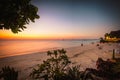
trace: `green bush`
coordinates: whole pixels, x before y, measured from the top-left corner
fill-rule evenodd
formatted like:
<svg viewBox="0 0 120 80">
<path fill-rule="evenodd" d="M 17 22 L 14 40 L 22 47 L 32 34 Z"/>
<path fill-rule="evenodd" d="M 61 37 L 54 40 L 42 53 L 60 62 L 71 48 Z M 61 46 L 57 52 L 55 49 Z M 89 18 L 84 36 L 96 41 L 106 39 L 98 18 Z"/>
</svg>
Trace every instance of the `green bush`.
<svg viewBox="0 0 120 80">
<path fill-rule="evenodd" d="M 17 80 L 18 78 L 18 71 L 14 71 L 16 70 L 14 68 L 10 68 L 8 65 L 6 68 L 6 66 L 2 68 L 1 75 L 0 74 L 1 78 L 3 78 L 5 80 Z"/>
<path fill-rule="evenodd" d="M 86 75 L 86 79 L 87 77 L 92 79 L 93 80 L 119 80 L 120 78 L 120 62 L 112 62 L 108 59 L 109 60 L 105 61 L 101 58 L 98 58 L 97 63 L 96 61 L 97 66 L 96 64 L 97 68 L 98 69 L 88 68 L 84 71 L 84 76 L 83 74 L 84 78 Z"/>
<path fill-rule="evenodd" d="M 71 63 L 68 58 L 66 54 L 66 51 L 63 49 L 60 50 L 59 48 L 58 50 L 50 51 L 47 52 L 47 54 L 50 58 L 45 61 L 43 61 L 43 63 L 38 65 L 37 68 L 33 68 L 33 70 L 31 74 L 29 75 L 34 79 L 42 79 L 43 78 L 45 80 L 64 80 L 62 79 L 65 75 L 66 69 L 69 64 Z"/>
<path fill-rule="evenodd" d="M 2 71 L 0 71 L 0 80 L 2 77 Z"/>
<path fill-rule="evenodd" d="M 120 78 L 120 62 L 116 62 L 114 66 L 113 64 L 112 71 L 113 75 L 114 73 L 114 77 L 119 78 Z"/>
<path fill-rule="evenodd" d="M 68 68 L 67 72 L 65 77 L 67 78 L 64 80 L 81 80 L 81 76 L 82 72 L 80 71 L 78 70 L 80 70 L 80 66 L 75 66 L 71 68 Z"/>
<path fill-rule="evenodd" d="M 96 63 L 97 69 L 90 68 L 86 68 L 86 70 L 82 71 L 80 71 L 80 66 L 75 66 L 71 67 L 67 66 L 71 63 L 68 58 L 66 54 L 66 51 L 63 49 L 60 50 L 48 51 L 47 54 L 49 57 L 47 60 L 43 61 L 43 63 L 42 64 L 38 64 L 36 68 L 33 68 L 33 70 L 31 74 L 30 75 L 33 79 L 44 80 L 115 80 L 120 78 L 119 73 L 120 75 L 120 64 L 119 60 L 117 63 L 112 62 L 108 59 L 109 60 L 105 61 L 101 58 L 98 58 L 97 62 Z"/>
</svg>

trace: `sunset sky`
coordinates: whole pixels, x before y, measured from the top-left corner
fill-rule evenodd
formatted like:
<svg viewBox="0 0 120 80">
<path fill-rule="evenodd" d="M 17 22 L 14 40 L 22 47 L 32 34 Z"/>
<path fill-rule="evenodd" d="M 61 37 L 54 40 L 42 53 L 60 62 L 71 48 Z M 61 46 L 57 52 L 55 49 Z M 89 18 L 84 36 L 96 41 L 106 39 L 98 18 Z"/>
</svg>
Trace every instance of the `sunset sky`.
<svg viewBox="0 0 120 80">
<path fill-rule="evenodd" d="M 102 4 L 101 4 L 94 2 L 77 2 L 66 0 L 68 1 L 56 1 L 56 2 L 52 0 L 33 0 L 32 3 L 37 6 L 39 10 L 38 13 L 40 16 L 40 18 L 33 23 L 31 23 L 28 25 L 26 25 L 27 27 L 28 28 L 23 31 L 18 33 L 19 34 L 14 34 L 9 30 L 0 30 L 0 39 L 89 39 L 87 38 L 93 39 L 103 37 L 106 32 L 108 32 L 108 33 L 112 30 L 117 30 L 120 28 L 114 26 L 116 18 L 112 15 L 116 15 L 110 11 L 112 10 L 107 9 L 110 7 L 107 7 L 107 8 Z"/>
</svg>

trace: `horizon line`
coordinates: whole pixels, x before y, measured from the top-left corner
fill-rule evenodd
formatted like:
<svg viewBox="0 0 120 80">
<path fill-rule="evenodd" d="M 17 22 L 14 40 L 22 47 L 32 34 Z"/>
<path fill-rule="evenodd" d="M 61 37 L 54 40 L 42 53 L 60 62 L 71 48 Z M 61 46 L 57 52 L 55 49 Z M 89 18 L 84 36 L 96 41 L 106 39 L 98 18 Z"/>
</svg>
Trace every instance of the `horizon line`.
<svg viewBox="0 0 120 80">
<path fill-rule="evenodd" d="M 1 40 L 64 40 L 62 41 L 67 40 L 98 40 L 98 38 L 84 38 L 80 39 L 0 39 Z"/>
</svg>

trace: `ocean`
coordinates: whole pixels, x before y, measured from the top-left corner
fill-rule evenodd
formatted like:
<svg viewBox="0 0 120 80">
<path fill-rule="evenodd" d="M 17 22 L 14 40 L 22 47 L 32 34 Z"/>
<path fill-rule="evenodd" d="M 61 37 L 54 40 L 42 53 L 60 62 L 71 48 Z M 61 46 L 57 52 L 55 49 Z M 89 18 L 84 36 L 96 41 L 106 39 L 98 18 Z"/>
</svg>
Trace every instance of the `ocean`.
<svg viewBox="0 0 120 80">
<path fill-rule="evenodd" d="M 0 40 L 0 58 L 12 56 L 19 55 L 28 54 L 40 52 L 45 51 L 52 49 L 65 48 L 79 46 L 82 44 L 80 43 L 87 44 L 91 44 L 93 41 L 94 43 L 100 41 L 97 39 L 82 39 L 80 40 Z"/>
</svg>

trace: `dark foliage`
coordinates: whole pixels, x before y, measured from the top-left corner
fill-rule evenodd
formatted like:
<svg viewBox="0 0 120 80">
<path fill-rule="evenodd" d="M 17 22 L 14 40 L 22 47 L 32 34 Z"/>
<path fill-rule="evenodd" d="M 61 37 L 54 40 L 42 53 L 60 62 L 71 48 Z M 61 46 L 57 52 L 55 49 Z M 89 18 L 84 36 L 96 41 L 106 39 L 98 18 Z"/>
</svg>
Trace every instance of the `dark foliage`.
<svg viewBox="0 0 120 80">
<path fill-rule="evenodd" d="M 98 58 L 97 63 L 96 61 L 97 69 L 87 68 L 84 72 L 84 76 L 86 76 L 86 78 L 91 78 L 93 80 L 120 80 L 120 63 L 116 62 L 116 63 L 109 60 L 109 59 L 106 61 L 102 60 L 102 58 Z"/>
<path fill-rule="evenodd" d="M 2 76 L 2 71 L 0 71 L 0 79 L 1 79 L 3 75 Z"/>
<path fill-rule="evenodd" d="M 43 61 L 43 63 L 38 65 L 35 69 L 34 67 L 33 70 L 31 74 L 30 75 L 33 79 L 44 80 L 120 80 L 120 59 L 118 58 L 114 58 L 114 62 L 113 59 L 109 59 L 106 61 L 105 62 L 102 58 L 98 58 L 97 62 L 96 60 L 96 64 L 97 68 L 96 69 L 90 68 L 86 68 L 86 70 L 84 71 L 80 71 L 80 66 L 75 66 L 71 67 L 67 66 L 71 63 L 68 58 L 66 54 L 66 51 L 63 49 L 60 50 L 48 51 L 47 54 L 49 57 L 47 60 Z M 0 79 L 3 78 L 5 80 L 17 80 L 18 78 L 18 71 L 15 71 L 14 68 L 10 68 L 8 65 L 8 67 L 4 67 L 0 72 Z"/>
<path fill-rule="evenodd" d="M 100 41 L 100 43 L 106 43 L 108 41 L 104 40 L 101 36 Z"/>
<path fill-rule="evenodd" d="M 105 62 L 102 58 L 98 58 L 97 62 L 96 60 L 96 64 L 97 68 L 96 69 L 90 68 L 88 68 L 84 71 L 80 71 L 80 66 L 68 67 L 68 65 L 70 62 L 66 54 L 65 55 L 66 51 L 63 49 L 61 50 L 55 50 L 51 52 L 52 51 L 48 51 L 48 56 L 50 56 L 50 58 L 45 61 L 43 61 L 43 63 L 38 65 L 37 68 L 33 68 L 33 70 L 31 74 L 30 75 L 33 79 L 37 79 L 50 80 L 119 80 L 120 78 L 120 60 L 118 59 L 114 59 L 118 62 L 113 62 L 109 59 L 106 61 Z"/>
<path fill-rule="evenodd" d="M 0 77 L 4 79 L 5 80 L 18 80 L 18 71 L 14 71 L 16 70 L 13 68 L 8 67 L 10 66 L 5 67 L 7 66 L 3 67 L 1 73 L 0 72 Z"/>
<path fill-rule="evenodd" d="M 45 61 L 43 61 L 43 63 L 38 65 L 36 70 L 34 67 L 33 70 L 31 74 L 30 75 L 32 78 L 37 79 L 42 79 L 43 78 L 45 80 L 64 80 L 61 78 L 63 78 L 65 74 L 66 68 L 70 62 L 66 54 L 66 51 L 63 49 L 59 50 L 55 50 L 52 52 L 53 51 L 49 51 L 48 50 L 47 55 L 51 57 Z"/>
<path fill-rule="evenodd" d="M 30 20 L 32 22 L 35 22 L 35 19 L 38 19 L 39 17 L 37 14 L 38 10 L 39 9 L 30 3 L 32 2 L 30 2 L 31 0 L 0 0 L 0 29 L 12 29 L 10 30 L 14 33 L 22 32 L 20 31 L 23 30 L 27 27 L 24 25 L 29 24 Z"/>
<path fill-rule="evenodd" d="M 82 78 L 81 79 L 82 72 L 80 70 L 80 66 L 75 66 L 71 68 L 68 68 L 68 69 L 66 73 L 65 78 L 64 80 L 81 80 Z"/>
<path fill-rule="evenodd" d="M 109 34 L 111 38 L 113 37 L 120 38 L 120 30 L 116 30 L 118 31 L 111 31 Z"/>
</svg>

